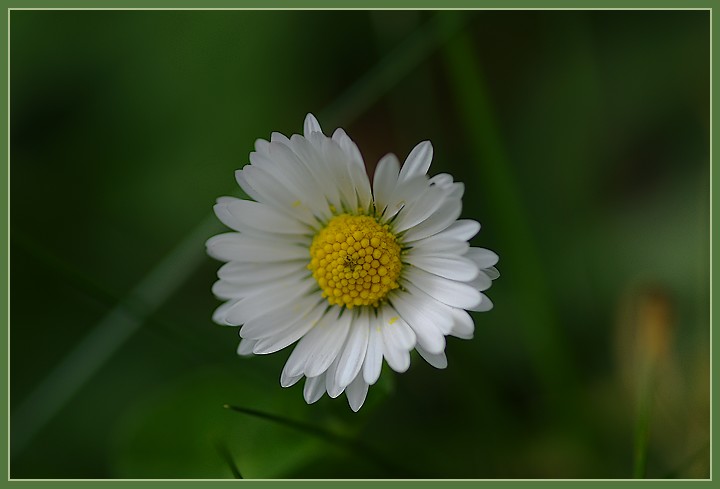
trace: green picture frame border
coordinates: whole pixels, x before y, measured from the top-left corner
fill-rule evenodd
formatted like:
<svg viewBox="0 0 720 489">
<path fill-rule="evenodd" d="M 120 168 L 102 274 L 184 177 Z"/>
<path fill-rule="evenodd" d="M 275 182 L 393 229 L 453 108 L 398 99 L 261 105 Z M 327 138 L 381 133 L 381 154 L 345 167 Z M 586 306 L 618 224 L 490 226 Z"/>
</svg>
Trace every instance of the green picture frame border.
<svg viewBox="0 0 720 489">
<path fill-rule="evenodd" d="M 410 488 L 443 487 L 484 487 L 490 484 L 508 487 L 608 486 L 646 484 L 661 484 L 665 487 L 685 487 L 689 484 L 711 484 L 716 461 L 712 442 L 717 429 L 712 422 L 713 395 L 717 381 L 713 373 L 712 350 L 718 340 L 713 337 L 714 316 L 713 311 L 717 298 L 712 286 L 713 280 L 717 275 L 717 267 L 712 260 L 717 244 L 713 240 L 718 203 L 713 200 L 713 187 L 717 186 L 720 172 L 713 170 L 713 144 L 718 138 L 712 124 L 718 113 L 718 102 L 711 97 L 720 77 L 716 76 L 719 36 L 713 18 L 713 8 L 720 5 L 720 1 L 605 0 L 583 1 L 558 0 L 541 2 L 537 0 L 451 0 L 444 2 L 428 0 L 371 0 L 344 2 L 333 0 L 306 0 L 302 1 L 282 0 L 265 1 L 251 0 L 213 0 L 206 2 L 187 0 L 114 0 L 106 1 L 76 0 L 72 1 L 46 0 L 42 1 L 0 0 L 5 15 L 4 32 L 0 39 L 0 49 L 4 54 L 2 83 L 6 97 L 1 101 L 4 114 L 2 121 L 6 147 L 2 154 L 2 186 L 6 191 L 2 216 L 2 251 L 6 258 L 0 266 L 3 277 L 0 310 L 4 312 L 6 335 L 0 335 L 6 355 L 2 408 L 7 421 L 0 436 L 7 443 L 0 443 L 2 454 L 6 461 L 6 477 L 0 478 L 0 483 L 25 487 L 42 487 L 46 486 L 76 488 L 80 484 L 144 487 L 205 487 L 213 483 L 230 483 L 241 484 L 245 487 L 288 487 L 315 488 L 319 485 L 327 487 L 382 487 L 386 486 Z M 588 480 L 505 480 L 500 479 L 480 480 L 328 480 L 153 480 L 131 479 L 120 480 L 74 479 L 56 480 L 10 479 L 9 437 L 10 431 L 9 387 L 10 349 L 10 281 L 10 214 L 10 88 L 9 84 L 11 19 L 13 10 L 90 9 L 115 10 L 121 9 L 194 10 L 229 9 L 298 10 L 323 9 L 337 10 L 412 9 L 445 10 L 449 9 L 554 10 L 654 10 L 658 9 L 687 10 L 710 10 L 710 109 L 708 115 L 710 119 L 710 251 L 710 325 L 711 373 L 710 377 L 711 401 L 710 446 L 711 470 L 709 479 L 695 480 L 638 480 L 616 479 Z"/>
</svg>

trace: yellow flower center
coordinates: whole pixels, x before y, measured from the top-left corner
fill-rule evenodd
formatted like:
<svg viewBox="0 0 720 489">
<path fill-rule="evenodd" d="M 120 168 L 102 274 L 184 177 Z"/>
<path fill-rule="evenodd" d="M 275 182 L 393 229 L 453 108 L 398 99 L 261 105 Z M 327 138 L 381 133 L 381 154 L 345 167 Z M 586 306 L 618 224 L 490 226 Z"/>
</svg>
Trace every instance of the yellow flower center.
<svg viewBox="0 0 720 489">
<path fill-rule="evenodd" d="M 342 214 L 332 218 L 325 227 L 316 234 L 310 248 L 311 261 L 308 266 L 326 298 L 330 304 L 345 305 L 350 309 L 356 306 L 372 306 L 377 307 L 390 291 L 399 287 L 397 280 L 401 271 L 400 246 L 387 225 L 381 225 L 371 216 Z"/>
</svg>

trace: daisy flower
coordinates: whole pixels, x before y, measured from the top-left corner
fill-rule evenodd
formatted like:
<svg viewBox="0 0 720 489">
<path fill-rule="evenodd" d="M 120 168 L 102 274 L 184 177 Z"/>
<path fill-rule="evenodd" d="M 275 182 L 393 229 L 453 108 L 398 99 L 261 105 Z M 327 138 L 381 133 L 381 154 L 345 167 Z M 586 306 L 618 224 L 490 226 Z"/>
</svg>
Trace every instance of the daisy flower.
<svg viewBox="0 0 720 489">
<path fill-rule="evenodd" d="M 493 304 L 483 292 L 497 276 L 495 252 L 470 246 L 468 242 L 480 229 L 479 222 L 460 218 L 464 186 L 445 173 L 427 177 L 434 149 L 428 140 L 412 149 L 402 166 L 392 153 L 380 159 L 371 185 L 360 150 L 341 128 L 327 138 L 313 114 L 306 117 L 303 136 L 273 133 L 269 142 L 259 138 L 246 166 L 236 172 L 237 183 L 253 201 L 221 196 L 213 208 L 218 218 L 233 231 L 207 240 L 208 255 L 227 263 L 220 268 L 212 291 L 223 302 L 212 316 L 216 323 L 241 327 L 238 355 L 271 354 L 296 343 L 281 373 L 280 384 L 289 387 L 305 377 L 304 400 L 313 404 L 326 393 L 334 398 L 345 392 L 351 408 L 357 412 L 366 399 L 368 387 L 378 380 L 384 359 L 395 372 L 408 370 L 413 349 L 435 368 L 446 368 L 445 336 L 472 339 L 474 323 L 467 311 L 488 311 Z"/>
</svg>

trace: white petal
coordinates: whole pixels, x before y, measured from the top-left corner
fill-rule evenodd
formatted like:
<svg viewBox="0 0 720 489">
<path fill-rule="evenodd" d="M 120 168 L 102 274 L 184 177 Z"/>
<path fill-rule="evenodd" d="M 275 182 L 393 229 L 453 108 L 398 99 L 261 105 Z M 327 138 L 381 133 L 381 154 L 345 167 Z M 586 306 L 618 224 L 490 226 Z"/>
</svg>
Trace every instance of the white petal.
<svg viewBox="0 0 720 489">
<path fill-rule="evenodd" d="M 311 277 L 299 283 L 294 280 L 287 282 L 279 280 L 277 286 L 270 289 L 264 289 L 252 295 L 247 296 L 239 301 L 227 312 L 226 319 L 227 322 L 238 325 L 243 324 L 255 318 L 268 313 L 274 309 L 294 301 L 300 297 L 309 293 L 312 289 L 318 286 Z"/>
<path fill-rule="evenodd" d="M 281 212 L 296 216 L 307 212 L 308 200 L 312 200 L 315 195 L 308 195 L 307 183 L 311 183 L 305 170 L 298 162 L 293 152 L 283 144 L 276 142 L 271 142 L 268 155 L 256 153 L 250 153 L 251 166 L 243 168 L 247 179 L 262 195 L 272 194 L 275 200 L 282 204 Z"/>
<path fill-rule="evenodd" d="M 416 345 L 416 336 L 412 329 L 400 316 L 398 312 L 389 304 L 385 304 L 380 312 L 381 317 L 383 322 L 382 327 L 383 339 L 397 347 L 409 351 Z"/>
<path fill-rule="evenodd" d="M 453 323 L 452 314 L 453 307 L 447 305 L 432 297 L 411 283 L 406 281 L 405 286 L 408 298 L 412 300 L 417 310 L 429 319 L 443 335 L 447 335 L 451 332 Z"/>
<path fill-rule="evenodd" d="M 488 275 L 484 271 L 480 271 L 475 279 L 471 280 L 468 284 L 469 285 L 477 290 L 482 291 L 486 290 L 491 287 L 492 281 Z"/>
<path fill-rule="evenodd" d="M 427 179 L 423 174 L 404 181 L 399 181 L 392 193 L 382 216 L 385 221 L 389 220 L 401 211 L 412 204 L 422 193 L 427 187 Z"/>
<path fill-rule="evenodd" d="M 327 220 L 331 215 L 330 205 L 340 210 L 341 206 L 341 201 L 339 191 L 334 184 L 332 176 L 323 159 L 316 148 L 306 139 L 297 135 L 292 135 L 290 147 L 297 157 L 300 162 L 313 177 L 320 192 L 320 196 L 325 198 L 328 205 L 322 212 Z M 313 212 L 320 213 L 321 209 L 313 209 Z"/>
<path fill-rule="evenodd" d="M 335 359 L 344 342 L 349 328 L 350 318 L 347 314 L 338 317 L 340 308 L 332 307 L 298 343 L 288 359 L 286 366 L 288 375 L 293 376 L 303 373 L 310 378 L 319 375 L 325 371 Z"/>
<path fill-rule="evenodd" d="M 411 253 L 434 254 L 443 254 L 445 253 L 462 254 L 466 253 L 469 248 L 467 241 L 473 237 L 480 230 L 480 225 L 475 221 L 465 219 L 461 219 L 454 222 L 444 230 L 431 236 L 412 242 Z"/>
<path fill-rule="evenodd" d="M 454 182 L 448 195 L 448 199 L 455 199 L 460 200 L 464 193 L 465 187 L 462 182 Z"/>
<path fill-rule="evenodd" d="M 267 262 L 273 262 L 293 260 L 303 258 L 309 258 L 308 248 L 301 246 L 277 240 L 273 241 L 254 237 L 246 236 L 239 233 L 224 233 L 211 238 L 206 242 L 207 252 L 213 258 L 224 261 L 256 262 L 260 261 Z"/>
<path fill-rule="evenodd" d="M 369 334 L 367 351 L 365 360 L 363 364 L 363 379 L 369 384 L 374 384 L 378 379 L 381 372 L 383 353 L 383 348 L 379 321 L 381 320 L 371 316 L 369 319 L 368 330 Z"/>
<path fill-rule="evenodd" d="M 416 268 L 411 267 L 404 271 L 404 278 L 409 282 L 416 286 L 433 298 L 453 307 L 468 309 L 475 307 L 481 302 L 480 293 L 472 287 L 464 283 L 451 280 L 437 276 Z"/>
<path fill-rule="evenodd" d="M 353 182 L 358 202 L 358 208 L 362 210 L 362 212 L 367 212 L 371 210 L 372 194 L 368 174 L 363 162 L 356 164 L 352 164 L 348 169 Z"/>
<path fill-rule="evenodd" d="M 362 366 L 367 350 L 369 334 L 368 329 L 368 312 L 366 308 L 362 308 L 358 316 L 352 321 L 351 328 L 339 359 L 336 374 L 336 382 L 342 387 L 346 387 L 356 377 Z"/>
<path fill-rule="evenodd" d="M 453 179 L 451 175 L 446 173 L 442 173 L 436 175 L 429 179 L 429 183 L 433 185 L 438 186 L 447 190 L 451 189 L 453 183 Z"/>
<path fill-rule="evenodd" d="M 284 306 L 275 308 L 262 315 L 250 320 L 243 325 L 240 331 L 240 335 L 244 338 L 255 339 L 257 340 L 272 337 L 287 329 L 294 324 L 303 320 L 315 310 L 320 307 L 320 301 L 324 300 L 317 294 L 299 298 L 291 303 Z M 313 315 L 317 314 L 316 310 Z"/>
<path fill-rule="evenodd" d="M 414 147 L 406 159 L 400 172 L 399 179 L 401 182 L 420 175 L 426 175 L 432 161 L 433 151 L 432 144 L 428 141 L 423 141 Z"/>
<path fill-rule="evenodd" d="M 338 144 L 354 164 L 358 165 L 362 165 L 363 169 L 364 169 L 363 159 L 357 146 L 342 128 L 337 128 L 332 135 L 332 139 L 338 143 Z"/>
<path fill-rule="evenodd" d="M 468 241 L 462 241 L 445 237 L 442 232 L 435 235 L 412 243 L 411 244 L 412 247 L 408 250 L 408 255 L 418 256 L 422 255 L 439 256 L 452 255 L 461 256 L 465 254 L 469 248 Z"/>
<path fill-rule="evenodd" d="M 256 340 L 242 339 L 241 340 L 237 349 L 237 354 L 241 356 L 249 356 L 253 354 L 252 348 L 255 346 Z"/>
<path fill-rule="evenodd" d="M 295 261 L 272 262 L 264 263 L 229 262 L 220 267 L 217 273 L 218 277 L 223 280 L 231 283 L 240 284 L 249 284 L 260 283 L 274 280 L 291 275 L 303 269 L 307 270 L 307 259 L 299 259 Z"/>
<path fill-rule="evenodd" d="M 248 165 L 242 169 L 243 178 L 254 188 L 258 196 L 255 200 L 271 206 L 281 212 L 289 215 L 311 226 L 315 226 L 318 222 L 306 205 L 303 204 L 302 195 L 295 189 L 296 185 L 285 175 L 279 172 L 272 174 L 256 165 Z"/>
<path fill-rule="evenodd" d="M 291 376 L 287 375 L 285 370 L 284 369 L 281 373 L 280 382 L 281 386 L 284 387 L 289 387 L 293 385 L 299 381 L 303 376 L 302 374 L 295 376 Z"/>
<path fill-rule="evenodd" d="M 377 213 L 382 214 L 392 197 L 392 195 L 397 183 L 399 168 L 399 162 L 396 156 L 392 154 L 389 154 L 380 159 L 376 168 L 373 181 L 373 193 Z"/>
<path fill-rule="evenodd" d="M 403 320 L 412 328 L 416 335 L 417 339 L 417 343 L 431 353 L 439 353 L 445 350 L 445 339 L 443 334 L 440 329 L 436 326 L 434 319 L 423 313 L 422 309 L 422 304 L 407 293 L 399 292 L 395 292 L 390 296 L 390 300 L 393 306 L 400 314 Z"/>
<path fill-rule="evenodd" d="M 326 371 L 324 375 L 325 375 L 325 388 L 328 394 L 328 396 L 334 399 L 341 395 L 345 390 L 346 386 L 342 386 L 336 382 L 337 375 L 336 375 L 338 364 L 339 357 L 336 357 L 335 361 L 333 361 Z"/>
<path fill-rule="evenodd" d="M 260 153 L 264 153 L 268 151 L 269 143 L 269 141 L 262 139 L 258 138 L 260 139 L 256 139 L 254 146 L 256 151 Z"/>
<path fill-rule="evenodd" d="M 326 167 L 330 173 L 334 184 L 339 191 L 344 209 L 352 211 L 356 210 L 358 205 L 356 189 L 350 170 L 353 165 L 346 154 L 342 150 L 336 142 L 328 138 L 315 133 L 310 139 L 314 146 L 319 149 L 320 156 L 325 162 Z"/>
<path fill-rule="evenodd" d="M 399 213 L 397 218 L 394 223 L 394 229 L 396 233 L 404 231 L 420 223 L 436 212 L 443 203 L 445 194 L 443 190 L 434 186 L 426 188 L 418 198 L 411 205 L 407 206 Z"/>
<path fill-rule="evenodd" d="M 474 237 L 479 231 L 481 227 L 479 222 L 468 219 L 460 219 L 451 224 L 444 232 L 442 233 L 460 240 L 467 241 Z"/>
<path fill-rule="evenodd" d="M 247 296 L 256 290 L 255 284 L 234 284 L 226 281 L 218 280 L 212 286 L 211 290 L 214 296 L 222 300 L 241 299 Z M 269 286 L 266 282 L 265 287 Z"/>
<path fill-rule="evenodd" d="M 459 216 L 462 210 L 462 203 L 458 200 L 447 200 L 436 212 L 424 221 L 407 231 L 402 238 L 407 243 L 431 236 L 442 231 L 452 224 Z"/>
<path fill-rule="evenodd" d="M 410 351 L 414 346 L 416 338 L 414 333 L 404 320 L 398 316 L 393 316 L 389 318 L 383 313 L 384 321 L 381 330 L 383 341 L 383 351 L 388 364 L 392 369 L 400 373 L 404 372 L 410 367 Z"/>
<path fill-rule="evenodd" d="M 296 153 L 286 144 L 275 142 L 270 144 L 268 154 L 251 153 L 250 160 L 253 165 L 264 165 L 263 168 L 269 173 L 276 176 L 285 182 L 285 187 L 292 189 L 293 193 L 299 199 L 293 203 L 298 206 L 297 202 L 306 207 L 315 215 L 322 214 L 326 210 L 327 204 L 324 198 L 322 189 L 312 173 L 300 160 Z"/>
<path fill-rule="evenodd" d="M 342 386 L 336 381 L 337 377 L 336 373 L 338 365 L 338 357 L 334 362 L 333 362 L 325 373 L 325 383 L 327 392 L 329 396 L 334 399 L 338 397 L 345 390 L 345 386 Z"/>
<path fill-rule="evenodd" d="M 308 378 L 306 379 L 303 392 L 305 401 L 309 404 L 312 404 L 318 401 L 325 393 L 325 373 L 315 377 Z"/>
<path fill-rule="evenodd" d="M 245 286 L 237 286 L 226 281 L 218 280 L 211 286 L 211 291 L 216 298 L 224 300 L 235 299 L 240 299 L 247 296 L 247 290 L 239 290 L 239 288 Z M 254 286 L 246 286 L 250 289 L 254 289 Z"/>
<path fill-rule="evenodd" d="M 367 382 L 365 382 L 362 375 L 357 375 L 355 379 L 350 384 L 346 389 L 346 393 L 349 404 L 352 410 L 356 412 L 362 407 L 367 395 L 369 386 Z"/>
<path fill-rule="evenodd" d="M 500 277 L 500 274 L 498 270 L 493 266 L 494 267 L 489 267 L 485 269 L 483 269 L 483 271 L 491 280 L 495 280 Z"/>
<path fill-rule="evenodd" d="M 277 143 L 278 142 L 283 143 L 287 143 L 288 141 L 288 137 L 283 134 L 279 132 L 272 132 L 270 141 L 273 143 Z"/>
<path fill-rule="evenodd" d="M 315 335 L 323 339 L 321 344 L 315 343 L 315 348 L 308 354 L 304 372 L 306 376 L 313 377 L 319 375 L 327 370 L 331 363 L 335 360 L 346 340 L 352 319 L 352 314 L 347 309 L 336 321 L 320 321 L 306 336 Z M 328 314 L 327 317 L 333 317 Z"/>
<path fill-rule="evenodd" d="M 386 344 L 384 347 L 384 356 L 391 369 L 399 373 L 403 373 L 407 371 L 411 363 L 410 352 L 408 351 L 395 348 Z"/>
<path fill-rule="evenodd" d="M 217 307 L 213 314 L 212 318 L 213 322 L 221 325 L 238 326 L 237 324 L 232 324 L 226 321 L 227 315 L 230 310 L 236 305 L 239 300 L 231 300 L 224 303 Z"/>
<path fill-rule="evenodd" d="M 472 311 L 483 312 L 487 312 L 493 308 L 493 304 L 491 300 L 484 294 L 480 293 L 481 298 L 481 302 L 476 306 L 472 308 L 468 309 Z"/>
<path fill-rule="evenodd" d="M 432 366 L 438 369 L 445 369 L 447 366 L 447 360 L 446 356 L 444 352 L 437 354 L 433 354 L 426 351 L 421 347 L 417 345 L 416 349 L 421 356 L 423 358 Z"/>
<path fill-rule="evenodd" d="M 477 265 L 471 261 L 460 257 L 449 255 L 448 257 L 413 255 L 408 254 L 404 259 L 404 261 L 428 272 L 439 276 L 458 281 L 465 282 L 472 280 L 479 275 L 479 271 Z"/>
<path fill-rule="evenodd" d="M 260 193 L 249 184 L 246 179 L 242 169 L 235 171 L 235 177 L 237 182 L 246 195 L 254 200 L 260 202 L 265 201 L 260 197 Z"/>
<path fill-rule="evenodd" d="M 296 345 L 285 364 L 283 371 L 285 376 L 292 377 L 304 374 L 305 367 L 309 354 L 317 347 L 321 347 L 323 343 L 323 339 L 322 335 L 306 333 Z M 334 321 L 337 315 L 336 308 L 331 308 L 329 312 L 324 315 L 316 324 L 311 331 L 315 331 L 319 325 L 329 320 Z"/>
<path fill-rule="evenodd" d="M 474 323 L 472 317 L 464 309 L 452 308 L 452 316 L 453 322 L 450 334 L 461 339 L 472 339 L 474 332 Z"/>
<path fill-rule="evenodd" d="M 304 121 L 304 135 L 307 139 L 312 133 L 317 132 L 322 133 L 322 130 L 318 121 L 312 113 L 308 113 Z"/>
<path fill-rule="evenodd" d="M 327 308 L 325 303 L 321 302 L 308 314 L 291 323 L 285 328 L 271 336 L 266 338 L 260 339 L 252 351 L 256 354 L 270 354 L 285 348 L 301 338 L 313 327 L 317 324 Z"/>
<path fill-rule="evenodd" d="M 465 256 L 473 261 L 477 264 L 480 269 L 485 269 L 494 266 L 498 261 L 498 255 L 490 250 L 482 248 L 471 247 L 466 253 Z"/>
<path fill-rule="evenodd" d="M 279 279 L 271 279 L 273 280 L 259 281 L 248 283 L 240 283 L 224 280 L 219 280 L 213 284 L 212 291 L 215 296 L 222 299 L 230 299 L 241 298 L 258 293 L 263 290 L 272 289 L 276 287 Z M 308 270 L 298 269 L 292 273 L 282 277 L 283 282 L 292 280 L 298 283 L 310 278 Z"/>
<path fill-rule="evenodd" d="M 245 193 L 255 201 L 270 205 L 277 209 L 281 209 L 284 205 L 282 200 L 277 200 L 277 197 L 282 197 L 282 193 L 276 194 L 276 192 L 268 191 L 267 186 L 263 180 L 259 180 L 260 188 L 257 188 L 253 180 L 249 178 L 250 174 L 261 171 L 257 165 L 248 164 L 235 172 L 236 181 Z"/>
</svg>

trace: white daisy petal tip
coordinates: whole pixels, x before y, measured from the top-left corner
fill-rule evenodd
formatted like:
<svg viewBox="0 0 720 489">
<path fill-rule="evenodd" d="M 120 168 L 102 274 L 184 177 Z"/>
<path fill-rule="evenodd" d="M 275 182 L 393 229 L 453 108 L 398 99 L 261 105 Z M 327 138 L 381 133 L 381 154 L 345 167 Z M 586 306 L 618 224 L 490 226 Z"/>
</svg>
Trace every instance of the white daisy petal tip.
<svg viewBox="0 0 720 489">
<path fill-rule="evenodd" d="M 490 279 L 494 281 L 500 277 L 500 274 L 498 270 L 495 266 L 493 266 L 483 269 L 483 272 L 487 274 Z"/>
<path fill-rule="evenodd" d="M 423 141 L 413 148 L 406 159 L 400 171 L 400 180 L 406 180 L 415 176 L 428 174 L 427 172 L 431 164 L 433 156 L 433 147 L 430 141 Z"/>
<path fill-rule="evenodd" d="M 304 125 L 304 135 L 307 139 L 312 134 L 317 132 L 322 134 L 322 130 L 320 125 L 316 117 L 312 113 L 308 113 L 305 118 Z"/>
<path fill-rule="evenodd" d="M 216 205 L 226 205 L 238 200 L 241 200 L 234 197 L 226 196 L 221 196 L 216 199 Z"/>
<path fill-rule="evenodd" d="M 481 228 L 478 221 L 460 218 L 464 185 L 445 173 L 427 177 L 435 151 L 430 141 L 422 141 L 411 150 L 403 164 L 391 153 L 380 160 L 371 184 L 359 149 L 342 128 L 326 137 L 316 117 L 307 114 L 300 135 L 271 134 L 269 140 L 257 139 L 248 165 L 235 172 L 235 179 L 248 198 L 219 197 L 213 207 L 216 217 L 232 231 L 213 236 L 205 242 L 208 255 L 224 262 L 211 291 L 223 302 L 212 315 L 217 324 L 240 327 L 241 339 L 236 351 L 239 356 L 267 355 L 288 347 L 293 348 L 280 375 L 281 387 L 289 387 L 304 379 L 303 398 L 311 405 L 327 394 L 334 399 L 345 393 L 351 410 L 358 412 L 367 398 L 369 387 L 378 381 L 384 361 L 399 374 L 408 370 L 413 348 L 434 368 L 447 368 L 446 335 L 470 340 L 475 326 L 467 311 L 489 311 L 494 305 L 484 293 L 499 276 L 496 253 L 468 245 Z"/>
<path fill-rule="evenodd" d="M 237 353 L 239 356 L 248 357 L 253 355 L 253 349 L 257 341 L 254 340 L 242 339 L 237 348 Z"/>
<path fill-rule="evenodd" d="M 425 361 L 432 366 L 438 369 L 443 369 L 447 368 L 448 364 L 447 358 L 444 352 L 436 353 L 432 353 L 428 352 L 421 347 L 417 346 L 416 350 Z"/>
<path fill-rule="evenodd" d="M 368 394 L 369 384 L 365 382 L 361 375 L 358 375 L 345 390 L 349 405 L 354 412 L 358 412 L 364 403 Z"/>
<path fill-rule="evenodd" d="M 268 141 L 261 138 L 259 138 L 255 140 L 254 147 L 256 152 L 260 153 L 267 152 L 269 144 L 269 142 Z"/>
<path fill-rule="evenodd" d="M 312 404 L 318 401 L 326 392 L 324 383 L 325 381 L 324 374 L 316 377 L 307 377 L 305 383 L 303 393 L 304 398 L 307 404 Z"/>
<path fill-rule="evenodd" d="M 292 386 L 296 384 L 302 377 L 302 375 L 297 375 L 293 376 L 287 375 L 285 371 L 284 370 L 282 374 L 281 375 L 280 383 L 283 388 L 287 388 Z"/>
</svg>

